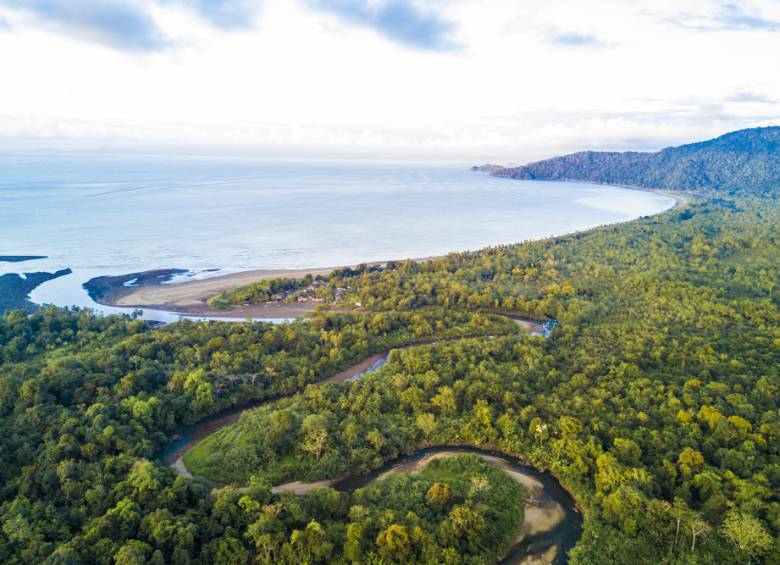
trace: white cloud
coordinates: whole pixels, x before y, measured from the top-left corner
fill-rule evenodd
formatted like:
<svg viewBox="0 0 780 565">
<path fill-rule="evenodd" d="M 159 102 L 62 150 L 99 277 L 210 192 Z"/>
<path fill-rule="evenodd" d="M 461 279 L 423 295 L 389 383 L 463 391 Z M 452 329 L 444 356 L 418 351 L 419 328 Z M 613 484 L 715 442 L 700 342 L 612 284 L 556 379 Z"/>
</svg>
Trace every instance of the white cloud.
<svg viewBox="0 0 780 565">
<path fill-rule="evenodd" d="M 780 33 L 746 24 L 777 19 L 771 0 L 730 12 L 725 3 L 694 0 L 688 2 L 493 0 L 426 3 L 427 13 L 449 23 L 447 38 L 462 49 L 415 49 L 368 25 L 313 8 L 309 0 L 265 0 L 251 26 L 217 26 L 185 2 L 148 2 L 148 16 L 172 46 L 165 49 L 128 52 L 52 31 L 15 10 L 0 8 L 0 17 L 10 29 L 0 30 L 0 52 L 15 54 L 0 59 L 0 141 L 5 149 L 45 147 L 150 150 L 189 150 L 293 155 L 382 156 L 463 160 L 522 161 L 580 148 L 652 148 L 714 135 L 733 129 L 776 122 L 780 116 L 780 82 L 772 71 L 780 44 Z M 739 26 L 705 32 L 672 20 L 680 14 L 737 14 Z"/>
</svg>

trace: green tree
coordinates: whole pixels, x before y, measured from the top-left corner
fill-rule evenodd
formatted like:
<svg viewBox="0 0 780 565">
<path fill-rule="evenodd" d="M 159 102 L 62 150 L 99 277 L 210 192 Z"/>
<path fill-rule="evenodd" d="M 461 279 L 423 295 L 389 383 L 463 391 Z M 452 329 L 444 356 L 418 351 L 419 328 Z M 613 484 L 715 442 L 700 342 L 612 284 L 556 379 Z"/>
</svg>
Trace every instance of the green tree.
<svg viewBox="0 0 780 565">
<path fill-rule="evenodd" d="M 318 462 L 328 438 L 328 431 L 324 419 L 317 415 L 310 415 L 304 421 L 302 428 L 304 435 L 301 447 L 304 451 L 313 455 Z"/>
<path fill-rule="evenodd" d="M 360 562 L 363 556 L 363 529 L 359 524 L 351 523 L 347 526 L 346 539 L 344 546 L 344 555 L 347 560 L 356 563 Z"/>
<path fill-rule="evenodd" d="M 768 551 L 772 544 L 772 538 L 759 519 L 751 515 L 732 510 L 727 515 L 720 528 L 721 534 L 728 540 L 744 555 L 749 559 L 759 557 Z"/>
<path fill-rule="evenodd" d="M 400 524 L 395 523 L 390 525 L 379 533 L 376 540 L 380 556 L 381 556 L 391 561 L 405 563 L 411 558 L 412 551 L 410 537 L 406 527 Z"/>
<path fill-rule="evenodd" d="M 118 551 L 114 559 L 115 565 L 146 565 L 148 562 L 148 556 L 152 553 L 152 549 L 149 545 L 138 540 L 128 540 Z"/>
<path fill-rule="evenodd" d="M 429 507 L 436 512 L 440 512 L 443 511 L 452 499 L 452 492 L 450 487 L 447 483 L 435 482 L 428 490 L 426 496 L 426 501 Z"/>
<path fill-rule="evenodd" d="M 434 415 L 430 413 L 426 412 L 417 415 L 416 420 L 417 427 L 422 431 L 424 439 L 429 440 L 432 435 L 436 429 L 436 420 Z"/>
</svg>

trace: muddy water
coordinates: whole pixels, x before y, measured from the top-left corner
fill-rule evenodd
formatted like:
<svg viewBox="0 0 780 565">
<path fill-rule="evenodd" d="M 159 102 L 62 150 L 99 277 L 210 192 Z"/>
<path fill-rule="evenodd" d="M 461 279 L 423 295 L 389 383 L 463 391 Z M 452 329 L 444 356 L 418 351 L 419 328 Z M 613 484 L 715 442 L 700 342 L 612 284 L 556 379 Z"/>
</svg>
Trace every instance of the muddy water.
<svg viewBox="0 0 780 565">
<path fill-rule="evenodd" d="M 537 469 L 517 459 L 501 453 L 477 448 L 457 446 L 441 446 L 423 449 L 389 462 L 372 472 L 319 486 L 330 486 L 338 490 L 349 491 L 367 486 L 386 475 L 399 472 L 413 472 L 422 468 L 433 458 L 451 456 L 465 453 L 478 455 L 498 466 L 529 489 L 528 500 L 508 501 L 508 503 L 526 504 L 524 523 L 516 539 L 500 563 L 511 565 L 539 563 L 567 564 L 567 553 L 576 543 L 582 532 L 583 518 L 576 508 L 575 501 L 552 474 Z M 294 490 L 305 492 L 304 484 L 297 483 Z M 285 486 L 275 487 L 282 491 Z"/>
</svg>

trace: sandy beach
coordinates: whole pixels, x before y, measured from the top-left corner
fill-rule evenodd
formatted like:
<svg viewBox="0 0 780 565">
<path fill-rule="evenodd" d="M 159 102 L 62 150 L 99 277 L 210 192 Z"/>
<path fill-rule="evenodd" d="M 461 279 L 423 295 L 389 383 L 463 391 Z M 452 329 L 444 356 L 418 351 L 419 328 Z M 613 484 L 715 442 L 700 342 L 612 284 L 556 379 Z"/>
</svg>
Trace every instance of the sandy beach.
<svg viewBox="0 0 780 565">
<path fill-rule="evenodd" d="M 162 284 L 152 276 L 157 273 L 180 271 L 176 269 L 162 270 L 115 277 L 104 277 L 103 285 L 107 287 L 101 296 L 93 296 L 96 302 L 109 306 L 161 310 L 195 316 L 245 318 L 295 318 L 305 316 L 315 311 L 318 305 L 312 302 L 255 304 L 240 306 L 225 310 L 214 309 L 208 304 L 208 300 L 219 293 L 237 289 L 265 279 L 280 278 L 302 278 L 309 274 L 313 277 L 327 275 L 343 266 L 306 269 L 259 269 L 173 284 Z M 688 197 L 676 192 L 621 185 L 620 188 L 650 192 L 673 198 L 675 202 L 671 209 L 679 209 L 688 203 Z M 141 276 L 141 283 L 137 286 L 128 287 L 123 284 L 131 276 Z M 431 256 L 411 260 L 422 261 L 437 259 L 442 256 Z M 387 261 L 365 263 L 370 266 L 385 265 Z"/>
<path fill-rule="evenodd" d="M 157 309 L 199 316 L 227 316 L 243 318 L 291 318 L 303 316 L 315 310 L 317 305 L 313 303 L 281 303 L 241 306 L 227 310 L 216 310 L 207 303 L 208 299 L 220 293 L 246 286 L 265 279 L 278 278 L 304 278 L 307 274 L 327 276 L 335 268 L 322 268 L 320 269 L 287 270 L 267 269 L 253 270 L 205 279 L 173 284 L 146 285 L 128 289 L 113 299 L 107 296 L 103 303 L 114 306 Z"/>
<path fill-rule="evenodd" d="M 245 318 L 297 318 L 314 312 L 319 305 L 313 302 L 293 303 L 275 303 L 244 305 L 224 310 L 215 309 L 208 304 L 208 299 L 220 293 L 243 287 L 265 279 L 284 278 L 303 279 L 306 275 L 317 276 L 326 276 L 342 266 L 308 269 L 259 269 L 174 284 L 143 283 L 133 287 L 127 287 L 122 284 L 130 277 L 144 276 L 144 273 L 103 278 L 102 285 L 112 287 L 101 296 L 92 297 L 100 304 L 122 307 L 161 310 L 195 316 Z M 369 266 L 384 266 L 387 261 L 364 263 Z M 154 271 L 149 273 L 180 271 L 172 269 L 165 271 Z M 417 261 L 425 261 L 431 258 L 411 259 Z"/>
</svg>

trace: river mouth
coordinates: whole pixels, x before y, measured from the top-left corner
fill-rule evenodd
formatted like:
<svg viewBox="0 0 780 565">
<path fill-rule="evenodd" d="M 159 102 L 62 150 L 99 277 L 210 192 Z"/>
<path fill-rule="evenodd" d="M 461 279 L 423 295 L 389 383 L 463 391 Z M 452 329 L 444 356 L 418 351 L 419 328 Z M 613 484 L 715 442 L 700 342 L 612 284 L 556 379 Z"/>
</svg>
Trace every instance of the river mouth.
<svg viewBox="0 0 780 565">
<path fill-rule="evenodd" d="M 467 167 L 395 163 L 317 162 L 219 158 L 197 159 L 169 156 L 73 156 L 31 155 L 0 159 L 4 220 L 0 226 L 0 239 L 9 254 L 0 258 L 21 262 L 0 268 L 0 274 L 25 270 L 51 273 L 69 266 L 74 274 L 41 284 L 31 297 L 35 304 L 88 307 L 104 313 L 130 313 L 139 305 L 151 321 L 174 322 L 182 317 L 273 318 L 297 318 L 276 312 L 214 314 L 167 307 L 165 300 L 130 301 L 124 310 L 92 301 L 82 285 L 95 277 L 123 275 L 128 289 L 139 283 L 127 274 L 176 267 L 187 268 L 176 281 L 261 270 L 313 269 L 421 257 L 431 257 L 546 238 L 659 213 L 675 205 L 672 198 L 650 192 L 586 183 L 503 179 L 471 172 Z"/>
<path fill-rule="evenodd" d="M 388 462 L 376 469 L 367 473 L 334 481 L 329 486 L 340 491 L 351 491 L 365 487 L 393 472 L 414 472 L 436 457 L 464 454 L 477 455 L 500 467 L 529 488 L 529 499 L 526 508 L 526 521 L 518 539 L 510 546 L 500 563 L 507 565 L 533 564 L 531 563 L 562 565 L 568 562 L 567 552 L 575 546 L 582 533 L 583 517 L 577 510 L 575 501 L 571 495 L 550 472 L 539 470 L 523 462 L 519 459 L 497 451 L 467 446 L 448 446 L 426 447 Z"/>
</svg>

